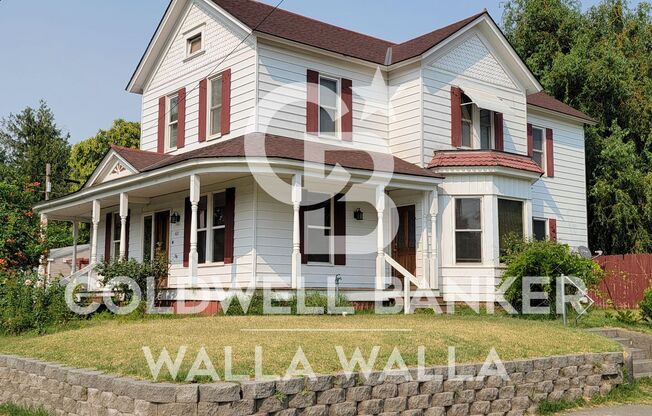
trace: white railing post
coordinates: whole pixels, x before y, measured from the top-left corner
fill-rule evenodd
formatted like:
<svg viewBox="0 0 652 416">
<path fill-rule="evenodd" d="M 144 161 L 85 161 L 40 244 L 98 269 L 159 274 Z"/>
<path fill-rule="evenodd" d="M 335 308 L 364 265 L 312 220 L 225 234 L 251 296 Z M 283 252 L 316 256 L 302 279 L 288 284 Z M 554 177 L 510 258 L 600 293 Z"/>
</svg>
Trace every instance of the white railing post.
<svg viewBox="0 0 652 416">
<path fill-rule="evenodd" d="M 293 235 L 292 258 L 292 279 L 291 284 L 293 289 L 297 289 L 302 286 L 301 277 L 301 263 L 300 240 L 300 209 L 302 198 L 302 179 L 300 175 L 294 174 L 292 182 L 292 196 L 291 194 L 293 209 Z"/>
<path fill-rule="evenodd" d="M 438 259 L 439 253 L 438 249 L 437 226 L 438 204 L 438 191 L 436 190 L 431 191 L 430 200 L 430 208 L 429 213 L 431 225 L 431 237 L 430 241 L 429 264 L 430 271 L 429 275 L 430 281 L 430 287 L 434 290 L 439 290 L 439 274 Z"/>
<path fill-rule="evenodd" d="M 91 256 L 89 264 L 87 288 L 89 290 L 93 289 L 92 280 L 92 275 L 93 269 L 97 262 L 97 252 L 98 232 L 101 213 L 101 206 L 99 200 L 92 200 L 92 216 L 91 221 L 92 225 L 91 244 Z M 111 232 L 107 228 L 106 233 Z M 105 259 L 106 262 L 110 259 Z"/>
<path fill-rule="evenodd" d="M 194 174 L 190 176 L 190 196 L 189 196 L 191 207 L 191 214 L 189 254 L 189 278 L 193 284 L 198 275 L 198 257 L 197 244 L 198 240 L 197 233 L 198 209 L 198 204 L 200 200 L 201 186 L 199 175 Z"/>
<path fill-rule="evenodd" d="M 127 249 L 127 243 L 126 239 L 127 233 L 128 202 L 128 193 L 121 193 L 120 196 L 119 214 L 121 223 L 120 243 L 119 252 L 119 258 L 122 260 L 126 260 L 128 256 Z"/>
<path fill-rule="evenodd" d="M 384 186 L 380 185 L 376 188 L 376 208 L 378 220 L 377 221 L 377 247 L 376 270 L 376 290 L 385 290 L 385 261 L 384 259 L 385 255 L 384 248 L 385 250 L 384 237 L 384 214 L 386 201 L 385 190 Z"/>
</svg>

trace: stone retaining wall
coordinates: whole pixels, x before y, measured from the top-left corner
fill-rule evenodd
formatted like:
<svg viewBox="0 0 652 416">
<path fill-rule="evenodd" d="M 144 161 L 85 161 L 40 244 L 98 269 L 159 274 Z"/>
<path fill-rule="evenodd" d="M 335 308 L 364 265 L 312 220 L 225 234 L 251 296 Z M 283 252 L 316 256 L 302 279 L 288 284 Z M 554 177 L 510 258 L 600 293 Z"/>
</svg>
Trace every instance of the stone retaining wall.
<svg viewBox="0 0 652 416">
<path fill-rule="evenodd" d="M 29 407 L 43 407 L 55 415 L 78 416 L 154 416 L 219 415 L 238 416 L 259 415 L 288 416 L 341 416 L 369 414 L 424 416 L 519 415 L 534 411 L 541 400 L 571 400 L 608 393 L 614 386 L 623 383 L 623 353 L 604 353 L 570 356 L 561 356 L 504 363 L 510 379 L 494 375 L 464 380 L 448 379 L 448 367 L 426 368 L 426 375 L 436 376 L 434 380 L 416 380 L 416 369 L 412 374 L 413 380 L 407 380 L 405 375 L 374 373 L 367 375 L 355 374 L 348 378 L 343 374 L 275 381 L 202 384 L 180 384 L 154 383 L 112 376 L 97 371 L 76 369 L 12 356 L 0 356 L 0 402 L 10 402 Z M 458 365 L 455 373 L 476 376 L 482 365 Z"/>
</svg>

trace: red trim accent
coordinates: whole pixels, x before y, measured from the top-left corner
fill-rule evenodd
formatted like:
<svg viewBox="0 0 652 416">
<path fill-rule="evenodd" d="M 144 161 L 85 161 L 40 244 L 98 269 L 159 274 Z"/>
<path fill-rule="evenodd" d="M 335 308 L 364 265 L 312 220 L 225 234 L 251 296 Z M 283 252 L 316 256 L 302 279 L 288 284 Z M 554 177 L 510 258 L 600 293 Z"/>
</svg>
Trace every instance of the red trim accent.
<svg viewBox="0 0 652 416">
<path fill-rule="evenodd" d="M 226 135 L 230 133 L 231 103 L 231 69 L 226 69 L 222 74 L 222 97 L 221 120 L 221 134 Z"/>
<path fill-rule="evenodd" d="M 157 148 L 157 153 L 165 153 L 165 131 L 166 109 L 166 102 L 167 98 L 164 96 L 159 98 L 158 113 L 158 125 Z"/>
<path fill-rule="evenodd" d="M 185 145 L 185 131 L 186 109 L 186 91 L 185 87 L 178 91 L 178 118 L 177 141 L 177 149 L 182 149 Z"/>
<path fill-rule="evenodd" d="M 109 262 L 111 258 L 112 230 L 112 222 L 113 214 L 108 212 L 105 216 L 105 236 L 104 259 L 105 262 Z"/>
<path fill-rule="evenodd" d="M 532 124 L 527 123 L 527 148 L 528 156 L 531 157 L 533 156 L 533 128 Z"/>
<path fill-rule="evenodd" d="M 334 206 L 334 228 L 335 244 L 334 265 L 346 265 L 346 203 L 343 198 L 343 195 L 339 195 L 335 197 Z"/>
<path fill-rule="evenodd" d="M 235 188 L 227 188 L 225 194 L 226 199 L 225 204 L 225 231 L 224 264 L 232 264 L 234 260 L 234 239 L 235 193 Z"/>
<path fill-rule="evenodd" d="M 318 134 L 318 121 L 319 115 L 318 96 L 319 72 L 308 69 L 307 74 L 307 93 L 306 116 L 306 131 L 310 134 Z"/>
<path fill-rule="evenodd" d="M 546 129 L 546 152 L 547 166 L 546 173 L 548 177 L 554 177 L 554 134 L 552 129 Z"/>
<path fill-rule="evenodd" d="M 307 264 L 307 260 L 308 258 L 305 252 L 305 246 L 304 242 L 305 232 L 305 210 L 304 206 L 300 206 L 299 216 L 300 228 L 300 244 L 301 264 Z"/>
<path fill-rule="evenodd" d="M 549 239 L 556 242 L 557 240 L 557 223 L 556 219 L 552 218 L 550 218 L 549 220 L 548 218 L 549 235 Z"/>
<path fill-rule="evenodd" d="M 183 267 L 188 267 L 189 265 L 190 236 L 191 226 L 191 206 L 189 197 L 186 197 L 184 207 L 184 228 L 183 251 Z"/>
<path fill-rule="evenodd" d="M 352 141 L 353 123 L 353 112 L 352 89 L 352 80 L 346 79 L 341 80 L 342 85 L 341 88 L 342 101 L 344 106 L 342 109 L 342 141 Z"/>
<path fill-rule="evenodd" d="M 504 151 L 504 125 L 503 114 L 498 112 L 494 112 L 494 126 L 495 146 L 495 150 Z"/>
<path fill-rule="evenodd" d="M 454 150 L 450 151 L 436 151 L 428 167 L 429 168 L 464 166 L 498 166 L 528 171 L 539 174 L 543 174 L 543 170 L 533 159 L 523 155 L 492 150 L 471 150 L 461 151 Z"/>
<path fill-rule="evenodd" d="M 199 101 L 198 140 L 199 142 L 203 142 L 206 140 L 207 128 L 207 79 L 202 79 L 199 83 Z"/>
<path fill-rule="evenodd" d="M 451 90 L 451 145 L 456 148 L 461 147 L 462 143 L 462 110 L 461 106 L 462 102 L 462 92 L 460 88 L 452 85 Z"/>
</svg>

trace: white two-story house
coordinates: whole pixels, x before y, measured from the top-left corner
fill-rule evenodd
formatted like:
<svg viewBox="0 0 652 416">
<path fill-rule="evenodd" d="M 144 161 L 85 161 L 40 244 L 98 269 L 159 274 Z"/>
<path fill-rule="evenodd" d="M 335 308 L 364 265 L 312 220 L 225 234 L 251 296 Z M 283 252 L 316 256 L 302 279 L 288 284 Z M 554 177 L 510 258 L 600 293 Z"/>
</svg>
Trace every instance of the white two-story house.
<svg viewBox="0 0 652 416">
<path fill-rule="evenodd" d="M 36 206 L 44 218 L 91 223 L 91 268 L 100 261 L 118 258 L 151 259 L 158 248 L 170 260 L 170 272 L 161 294 L 172 304 L 178 299 L 220 301 L 219 289 L 254 286 L 289 291 L 299 288 L 323 290 L 336 283 L 353 301 L 373 301 L 372 292 L 387 289 L 395 275 L 448 300 L 492 301 L 501 270 L 501 249 L 508 235 L 556 240 L 574 247 L 587 246 L 584 128 L 593 119 L 547 95 L 486 11 L 401 44 L 370 37 L 250 0 L 172 0 L 126 89 L 142 96 L 142 133 L 140 150 L 113 147 L 81 191 Z"/>
</svg>

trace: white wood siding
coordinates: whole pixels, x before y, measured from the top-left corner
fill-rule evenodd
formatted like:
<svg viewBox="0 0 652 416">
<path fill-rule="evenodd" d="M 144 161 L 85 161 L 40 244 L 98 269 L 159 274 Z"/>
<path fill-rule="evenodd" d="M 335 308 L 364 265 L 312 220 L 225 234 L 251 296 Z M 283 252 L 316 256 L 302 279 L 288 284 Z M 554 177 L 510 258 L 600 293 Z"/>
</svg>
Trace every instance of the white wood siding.
<svg viewBox="0 0 652 416">
<path fill-rule="evenodd" d="M 544 128 L 552 128 L 554 136 L 554 152 L 555 174 L 552 179 L 544 175 L 533 187 L 532 191 L 533 199 L 533 216 L 541 218 L 557 218 L 557 241 L 568 244 L 572 247 L 588 246 L 585 155 L 584 130 L 582 124 L 565 121 L 560 118 L 548 116 L 531 111 L 528 117 L 528 122 L 536 126 Z"/>
<path fill-rule="evenodd" d="M 392 153 L 397 156 L 412 163 L 421 164 L 422 159 L 422 82 L 420 66 L 416 65 L 405 69 L 390 72 L 389 77 L 389 144 Z"/>
<path fill-rule="evenodd" d="M 336 145 L 389 153 L 387 139 L 387 91 L 384 78 L 379 88 L 370 88 L 376 72 L 371 68 L 304 52 L 300 53 L 258 40 L 258 68 L 259 72 L 258 87 L 259 105 L 258 130 L 264 132 L 296 138 L 313 140 Z M 338 139 L 317 137 L 306 134 L 307 69 L 316 70 L 321 74 L 339 78 L 351 79 L 353 84 L 353 142 L 344 142 Z M 359 89 L 365 87 L 363 96 Z"/>
<path fill-rule="evenodd" d="M 238 136 L 253 130 L 255 102 L 255 38 L 251 36 L 245 40 L 247 33 L 242 29 L 202 1 L 193 1 L 180 22 L 163 56 L 159 58 L 158 66 L 147 83 L 142 99 L 142 118 L 141 150 L 157 151 L 158 101 L 161 96 L 169 95 L 184 87 L 186 88 L 186 146 L 176 152 L 183 152 L 199 147 L 198 137 L 199 81 L 210 75 L 216 75 L 229 68 L 232 72 L 231 93 L 231 133 L 225 139 Z M 186 60 L 186 32 L 203 24 L 204 53 Z"/>
</svg>

